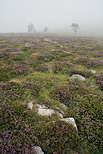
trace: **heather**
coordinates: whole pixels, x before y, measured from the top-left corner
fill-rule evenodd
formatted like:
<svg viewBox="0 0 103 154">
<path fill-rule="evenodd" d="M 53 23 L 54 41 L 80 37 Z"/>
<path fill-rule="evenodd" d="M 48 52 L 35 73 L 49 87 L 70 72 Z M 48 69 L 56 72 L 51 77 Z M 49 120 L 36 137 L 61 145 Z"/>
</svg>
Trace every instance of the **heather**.
<svg viewBox="0 0 103 154">
<path fill-rule="evenodd" d="M 99 84 L 100 89 L 103 90 L 103 74 L 97 74 L 96 76 L 96 80 L 97 84 Z"/>
<path fill-rule="evenodd" d="M 37 34 L 33 35 L 22 34 L 18 37 L 16 35 L 6 37 L 5 35 L 0 37 L 0 107 L 0 121 L 1 125 L 0 130 L 1 133 L 0 138 L 0 154 L 9 154 L 24 153 L 29 154 L 33 153 L 33 146 L 40 146 L 45 154 L 72 154 L 76 153 L 85 154 L 98 154 L 102 153 L 102 120 L 103 88 L 103 47 L 98 42 L 103 40 L 97 40 L 94 38 L 78 37 L 76 38 L 68 36 L 61 36 Z M 53 109 L 57 113 L 61 113 L 64 118 L 72 117 L 75 119 L 78 130 L 78 134 L 72 126 L 60 120 L 59 114 L 54 114 L 50 116 L 42 116 L 38 114 L 36 106 L 37 104 L 44 105 L 48 108 Z M 71 80 L 70 77 L 75 74 L 79 74 L 85 77 L 85 81 Z M 33 102 L 33 109 L 28 108 L 28 103 Z"/>
</svg>

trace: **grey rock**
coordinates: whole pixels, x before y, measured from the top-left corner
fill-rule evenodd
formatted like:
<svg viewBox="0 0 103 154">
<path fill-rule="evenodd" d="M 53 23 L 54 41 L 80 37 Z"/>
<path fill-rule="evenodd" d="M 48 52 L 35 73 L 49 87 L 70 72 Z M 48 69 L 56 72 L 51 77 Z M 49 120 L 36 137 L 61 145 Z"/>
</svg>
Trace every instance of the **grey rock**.
<svg viewBox="0 0 103 154">
<path fill-rule="evenodd" d="M 74 118 L 62 118 L 61 121 L 63 121 L 67 123 L 72 125 L 76 130 L 78 130 L 77 127 L 76 123 Z"/>
<path fill-rule="evenodd" d="M 27 42 L 23 45 L 26 47 L 31 47 L 33 45 L 31 43 Z"/>
<path fill-rule="evenodd" d="M 74 80 L 85 81 L 85 77 L 82 77 L 84 76 L 77 74 L 75 74 L 71 76 L 70 79 L 70 80 Z"/>
<path fill-rule="evenodd" d="M 31 100 L 28 104 L 28 108 L 32 110 L 33 108 L 33 102 Z"/>
<path fill-rule="evenodd" d="M 64 109 L 67 109 L 67 106 L 66 105 L 62 103 L 62 104 L 59 105 Z"/>
<path fill-rule="evenodd" d="M 46 106 L 37 104 L 37 110 L 39 115 L 46 116 L 52 116 L 50 115 L 55 114 L 54 110 L 52 109 L 47 108 Z"/>
<path fill-rule="evenodd" d="M 32 148 L 33 150 L 32 154 L 44 154 L 44 153 L 41 148 L 42 147 L 36 146 Z"/>
<path fill-rule="evenodd" d="M 91 74 L 96 74 L 96 71 L 94 70 L 90 70 Z"/>
<path fill-rule="evenodd" d="M 44 38 L 43 41 L 48 42 L 50 42 L 53 41 L 48 38 Z"/>
</svg>

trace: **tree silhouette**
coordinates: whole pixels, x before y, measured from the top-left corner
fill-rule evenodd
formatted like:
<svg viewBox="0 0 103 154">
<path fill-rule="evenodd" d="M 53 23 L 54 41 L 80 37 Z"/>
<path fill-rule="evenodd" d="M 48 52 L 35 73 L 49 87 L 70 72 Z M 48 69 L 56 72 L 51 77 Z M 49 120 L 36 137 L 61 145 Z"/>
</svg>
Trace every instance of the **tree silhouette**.
<svg viewBox="0 0 103 154">
<path fill-rule="evenodd" d="M 28 32 L 35 32 L 36 30 L 34 27 L 34 25 L 32 23 L 28 25 Z"/>
<path fill-rule="evenodd" d="M 49 28 L 48 27 L 44 27 L 44 31 L 45 33 L 48 32 Z"/>
<path fill-rule="evenodd" d="M 75 36 L 79 28 L 79 25 L 75 23 L 71 23 L 73 24 L 71 26 L 74 31 L 75 34 Z"/>
</svg>

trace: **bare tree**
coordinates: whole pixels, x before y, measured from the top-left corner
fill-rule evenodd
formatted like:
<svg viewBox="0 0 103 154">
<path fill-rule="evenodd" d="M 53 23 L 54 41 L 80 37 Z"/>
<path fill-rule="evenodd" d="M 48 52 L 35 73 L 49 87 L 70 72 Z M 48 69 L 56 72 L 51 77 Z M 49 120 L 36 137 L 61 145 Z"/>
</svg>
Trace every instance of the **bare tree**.
<svg viewBox="0 0 103 154">
<path fill-rule="evenodd" d="M 49 28 L 46 26 L 45 28 L 44 26 L 44 31 L 45 33 L 48 32 Z"/>
<path fill-rule="evenodd" d="M 36 30 L 34 27 L 34 25 L 32 23 L 28 25 L 28 32 L 35 32 Z"/>
<path fill-rule="evenodd" d="M 71 23 L 73 24 L 71 26 L 74 31 L 75 34 L 75 36 L 79 28 L 79 25 L 75 23 Z"/>
</svg>

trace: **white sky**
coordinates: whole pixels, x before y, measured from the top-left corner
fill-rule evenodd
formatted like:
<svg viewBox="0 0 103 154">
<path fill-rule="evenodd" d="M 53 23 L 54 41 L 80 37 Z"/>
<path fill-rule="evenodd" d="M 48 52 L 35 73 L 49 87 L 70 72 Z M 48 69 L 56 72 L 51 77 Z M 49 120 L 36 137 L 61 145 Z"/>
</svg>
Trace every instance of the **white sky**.
<svg viewBox="0 0 103 154">
<path fill-rule="evenodd" d="M 103 35 L 103 0 L 0 0 L 0 32 L 22 32 L 27 31 L 27 27 L 29 23 L 33 23 L 35 27 L 38 31 L 43 30 L 44 27 L 47 26 L 52 30 L 53 29 L 67 29 L 69 32 L 71 29 L 70 25 L 74 22 L 79 24 L 80 26 L 80 32 L 84 32 L 88 30 L 88 32 L 95 33 Z"/>
</svg>

